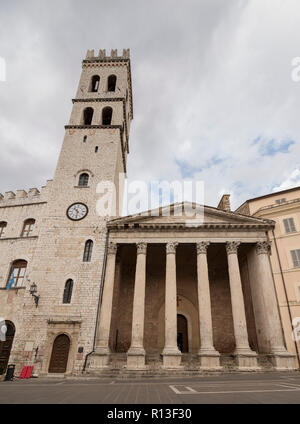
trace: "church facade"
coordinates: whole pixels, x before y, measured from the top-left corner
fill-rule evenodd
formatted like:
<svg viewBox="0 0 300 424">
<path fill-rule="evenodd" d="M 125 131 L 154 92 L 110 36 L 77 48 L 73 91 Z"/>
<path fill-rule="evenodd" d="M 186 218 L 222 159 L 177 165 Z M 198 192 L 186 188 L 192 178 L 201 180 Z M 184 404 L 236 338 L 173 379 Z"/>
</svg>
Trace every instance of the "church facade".
<svg viewBox="0 0 300 424">
<path fill-rule="evenodd" d="M 218 208 L 203 206 L 203 222 L 193 222 L 186 216 L 184 204 L 175 204 L 157 211 L 130 216 L 107 219 L 97 213 L 98 183 L 109 180 L 116 187 L 117 211 L 122 201 L 122 175 L 126 174 L 130 127 L 133 117 L 131 73 L 129 51 L 125 49 L 120 57 L 114 49 L 108 57 L 103 49 L 97 54 L 89 50 L 82 64 L 82 72 L 69 123 L 65 128 L 65 135 L 54 178 L 40 190 L 8 192 L 0 196 L 0 327 L 6 328 L 5 340 L 0 341 L 0 372 L 4 373 L 8 363 L 16 364 L 17 374 L 24 365 L 33 365 L 36 375 L 98 373 L 111 369 L 142 370 L 167 370 L 178 369 L 221 370 L 232 360 L 232 367 L 239 370 L 256 370 L 266 364 L 274 369 L 283 370 L 295 368 L 295 358 L 286 348 L 270 263 L 270 244 L 267 233 L 274 227 L 274 221 L 231 212 L 227 196 L 223 197 Z"/>
</svg>

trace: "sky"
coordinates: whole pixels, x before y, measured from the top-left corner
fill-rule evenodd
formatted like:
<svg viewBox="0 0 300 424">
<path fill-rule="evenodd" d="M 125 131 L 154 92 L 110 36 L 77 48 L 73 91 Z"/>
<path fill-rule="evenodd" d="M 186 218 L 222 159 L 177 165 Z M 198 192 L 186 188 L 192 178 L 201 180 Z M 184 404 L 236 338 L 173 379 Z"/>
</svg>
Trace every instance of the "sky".
<svg viewBox="0 0 300 424">
<path fill-rule="evenodd" d="M 50 0 L 1 0 L 0 5 L 0 57 L 6 61 L 6 82 L 0 82 L 0 193 L 43 186 L 48 179 L 52 179 L 64 135 L 64 126 L 68 122 L 81 71 L 81 62 L 88 49 L 116 49 L 130 48 L 133 85 L 134 119 L 131 127 L 128 181 L 177 180 L 204 181 L 205 204 L 217 206 L 222 194 L 230 192 L 233 209 L 237 207 L 247 199 L 272 192 L 300 185 L 300 82 L 292 78 L 300 51 L 300 0 L 186 0 L 182 2 L 174 0 L 109 0 Z"/>
</svg>

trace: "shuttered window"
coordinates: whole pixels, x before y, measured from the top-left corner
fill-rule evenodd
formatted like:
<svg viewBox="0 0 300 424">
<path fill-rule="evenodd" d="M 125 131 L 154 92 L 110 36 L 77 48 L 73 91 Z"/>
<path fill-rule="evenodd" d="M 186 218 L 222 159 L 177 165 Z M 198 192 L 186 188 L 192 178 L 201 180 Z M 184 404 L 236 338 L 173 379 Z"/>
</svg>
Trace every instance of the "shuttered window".
<svg viewBox="0 0 300 424">
<path fill-rule="evenodd" d="M 275 200 L 275 203 L 278 204 L 285 203 L 286 202 L 286 198 L 283 198 Z"/>
<path fill-rule="evenodd" d="M 286 218 L 288 219 L 284 219 L 283 221 L 285 229 L 285 232 L 288 233 L 296 232 L 296 228 L 295 226 L 294 219 L 292 218 Z"/>
<path fill-rule="evenodd" d="M 300 267 L 300 249 L 296 249 L 298 250 L 292 250 L 291 253 L 293 262 L 293 266 L 296 267 Z"/>
</svg>

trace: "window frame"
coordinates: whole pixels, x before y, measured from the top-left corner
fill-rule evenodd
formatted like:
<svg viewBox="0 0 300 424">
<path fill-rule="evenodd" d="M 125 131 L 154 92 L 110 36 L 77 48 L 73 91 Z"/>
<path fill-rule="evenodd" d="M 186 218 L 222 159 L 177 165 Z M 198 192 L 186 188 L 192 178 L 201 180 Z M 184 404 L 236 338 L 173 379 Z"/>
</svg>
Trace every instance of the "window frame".
<svg viewBox="0 0 300 424">
<path fill-rule="evenodd" d="M 31 237 L 35 226 L 36 220 L 31 218 L 24 221 L 23 227 L 21 235 L 21 237 L 26 238 Z"/>
<path fill-rule="evenodd" d="M 62 304 L 65 305 L 70 305 L 72 301 L 74 285 L 74 280 L 70 278 L 66 281 L 63 293 L 63 297 Z"/>
<path fill-rule="evenodd" d="M 0 239 L 5 237 L 2 236 L 4 236 L 7 228 L 7 222 L 5 221 L 1 221 L 0 224 Z"/>
<path fill-rule="evenodd" d="M 25 277 L 28 264 L 27 260 L 20 259 L 13 262 L 10 267 L 9 275 L 7 280 L 6 287 L 7 287 L 9 283 L 12 276 L 12 272 L 14 269 L 14 285 L 11 287 L 16 289 L 19 288 L 23 287 L 23 284 Z M 23 269 L 24 271 L 23 275 L 20 274 Z M 16 270 L 18 270 L 17 272 L 16 274 Z"/>
<path fill-rule="evenodd" d="M 89 186 L 90 176 L 87 172 L 84 172 L 79 175 L 78 183 L 78 187 L 87 187 Z"/>
<path fill-rule="evenodd" d="M 300 249 L 292 249 L 294 250 L 290 250 L 292 260 L 293 268 L 300 268 Z"/>
<path fill-rule="evenodd" d="M 83 262 L 86 263 L 90 263 L 92 260 L 93 250 L 94 244 L 93 240 L 90 239 L 85 242 L 83 257 Z"/>
<path fill-rule="evenodd" d="M 275 200 L 275 204 L 277 204 L 278 205 L 286 202 L 286 198 L 280 198 Z"/>
<path fill-rule="evenodd" d="M 91 79 L 91 83 L 89 92 L 96 93 L 99 91 L 100 85 L 100 76 L 98 75 L 93 75 Z"/>
<path fill-rule="evenodd" d="M 297 231 L 294 218 L 292 217 L 288 217 L 290 218 L 285 218 L 283 219 L 283 223 L 285 234 L 288 234 L 297 232 Z"/>
</svg>

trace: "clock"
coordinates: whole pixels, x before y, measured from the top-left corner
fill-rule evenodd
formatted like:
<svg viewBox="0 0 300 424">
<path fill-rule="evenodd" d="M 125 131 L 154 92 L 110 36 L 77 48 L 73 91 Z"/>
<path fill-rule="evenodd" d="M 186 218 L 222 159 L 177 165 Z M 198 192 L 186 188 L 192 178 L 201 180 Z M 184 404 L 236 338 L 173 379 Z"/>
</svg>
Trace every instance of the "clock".
<svg viewBox="0 0 300 424">
<path fill-rule="evenodd" d="M 74 221 L 79 221 L 83 219 L 87 216 L 88 212 L 88 208 L 85 204 L 81 203 L 75 203 L 68 208 L 67 213 L 68 218 Z"/>
</svg>

